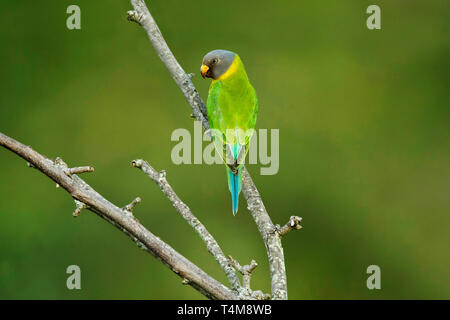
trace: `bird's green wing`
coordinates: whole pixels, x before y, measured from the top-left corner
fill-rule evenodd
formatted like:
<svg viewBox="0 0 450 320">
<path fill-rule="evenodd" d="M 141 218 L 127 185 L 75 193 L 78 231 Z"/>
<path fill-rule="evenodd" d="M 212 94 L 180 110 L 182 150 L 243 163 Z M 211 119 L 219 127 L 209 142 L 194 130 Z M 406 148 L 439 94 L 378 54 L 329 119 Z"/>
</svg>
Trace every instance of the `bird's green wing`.
<svg viewBox="0 0 450 320">
<path fill-rule="evenodd" d="M 216 82 L 212 82 L 209 91 L 207 102 L 207 108 L 208 120 L 211 132 L 212 140 L 214 143 L 217 152 L 220 156 L 225 164 L 226 162 L 226 156 L 227 152 L 226 147 L 227 147 L 225 133 L 222 129 L 224 126 L 224 119 L 222 111 L 220 107 L 219 101 L 220 93 L 221 95 L 222 83 L 218 81 Z"/>
<path fill-rule="evenodd" d="M 249 84 L 249 90 L 245 106 L 243 106 L 239 114 L 238 127 L 242 129 L 241 133 L 238 139 L 240 145 L 245 146 L 241 151 L 238 157 L 238 162 L 242 164 L 249 150 L 249 145 L 254 133 L 258 111 L 258 102 L 257 98 L 256 93 L 252 86 Z"/>
<path fill-rule="evenodd" d="M 248 131 L 249 130 L 250 130 L 254 131 L 255 129 L 258 112 L 258 101 L 255 90 L 252 87 L 252 95 L 253 97 L 252 102 L 253 108 L 252 115 L 249 120 L 247 124 Z M 245 140 L 246 153 L 248 152 L 249 148 L 248 149 L 249 145 L 251 139 L 253 135 L 253 131 L 252 134 L 250 134 L 246 135 Z"/>
</svg>

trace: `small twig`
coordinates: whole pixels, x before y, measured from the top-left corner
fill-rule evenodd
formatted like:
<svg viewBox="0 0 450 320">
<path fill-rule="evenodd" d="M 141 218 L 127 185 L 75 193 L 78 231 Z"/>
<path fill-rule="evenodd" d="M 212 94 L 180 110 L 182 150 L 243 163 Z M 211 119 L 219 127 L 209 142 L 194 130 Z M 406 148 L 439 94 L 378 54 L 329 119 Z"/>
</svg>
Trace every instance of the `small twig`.
<svg viewBox="0 0 450 320">
<path fill-rule="evenodd" d="M 65 174 L 70 177 L 75 174 L 79 174 L 87 172 L 93 172 L 94 170 L 95 169 L 91 166 L 83 166 L 70 168 L 60 157 L 56 157 L 56 158 L 53 163 L 61 167 Z"/>
<path fill-rule="evenodd" d="M 124 207 L 123 210 L 132 215 L 133 215 L 133 210 L 136 205 L 141 202 L 141 198 L 139 197 L 137 197 L 129 204 Z"/>
<path fill-rule="evenodd" d="M 255 299 L 261 300 L 270 299 L 270 295 L 262 293 L 263 292 L 259 290 L 253 291 L 250 286 L 250 282 L 252 273 L 258 265 L 255 260 L 252 260 L 250 264 L 242 266 L 230 255 L 228 257 L 231 264 L 238 272 L 242 274 L 243 282 L 243 286 L 246 295 L 251 297 Z"/>
<path fill-rule="evenodd" d="M 137 11 L 131 10 L 127 12 L 127 18 L 130 22 L 131 21 L 138 23 L 140 25 L 141 25 L 141 21 L 144 15 L 142 14 L 144 13 L 138 13 Z"/>
<path fill-rule="evenodd" d="M 280 236 L 284 236 L 292 230 L 298 230 L 302 228 L 303 227 L 299 224 L 302 220 L 302 218 L 297 216 L 291 216 L 289 221 L 282 227 L 281 228 L 278 224 L 277 226 L 277 230 Z"/>
<path fill-rule="evenodd" d="M 241 288 L 239 279 L 234 270 L 230 265 L 230 263 L 217 242 L 202 223 L 195 216 L 190 209 L 178 196 L 167 181 L 165 171 L 158 172 L 144 160 L 140 159 L 132 161 L 132 166 L 140 169 L 150 177 L 160 188 L 173 205 L 173 206 L 197 233 L 206 245 L 208 250 L 223 269 L 231 285 L 232 289 L 239 292 Z"/>
<path fill-rule="evenodd" d="M 87 207 L 87 205 L 82 202 L 79 201 L 75 199 L 74 202 L 75 200 L 76 207 L 75 211 L 73 213 L 73 217 L 78 217 L 82 210 L 86 209 Z"/>
<path fill-rule="evenodd" d="M 236 270 L 242 274 L 243 278 L 243 287 L 248 290 L 250 290 L 250 282 L 251 274 L 258 265 L 255 260 L 252 260 L 250 264 L 248 265 L 241 266 L 238 261 L 234 260 L 230 254 L 229 256 L 229 260 L 231 264 Z"/>
<path fill-rule="evenodd" d="M 90 166 L 84 166 L 80 167 L 68 168 L 65 173 L 71 176 L 73 174 L 79 174 L 87 172 L 93 172 L 94 170 L 94 168 Z"/>
</svg>

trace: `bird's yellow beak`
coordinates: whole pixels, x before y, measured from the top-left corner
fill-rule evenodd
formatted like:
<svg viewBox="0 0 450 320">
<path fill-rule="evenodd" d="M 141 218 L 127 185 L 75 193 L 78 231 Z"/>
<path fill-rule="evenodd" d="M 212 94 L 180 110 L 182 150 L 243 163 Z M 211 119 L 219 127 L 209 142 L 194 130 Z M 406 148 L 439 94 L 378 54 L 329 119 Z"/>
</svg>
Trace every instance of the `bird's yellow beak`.
<svg viewBox="0 0 450 320">
<path fill-rule="evenodd" d="M 209 67 L 206 65 L 202 65 L 200 70 L 201 72 L 202 77 L 205 78 L 207 71 L 208 73 Z"/>
</svg>

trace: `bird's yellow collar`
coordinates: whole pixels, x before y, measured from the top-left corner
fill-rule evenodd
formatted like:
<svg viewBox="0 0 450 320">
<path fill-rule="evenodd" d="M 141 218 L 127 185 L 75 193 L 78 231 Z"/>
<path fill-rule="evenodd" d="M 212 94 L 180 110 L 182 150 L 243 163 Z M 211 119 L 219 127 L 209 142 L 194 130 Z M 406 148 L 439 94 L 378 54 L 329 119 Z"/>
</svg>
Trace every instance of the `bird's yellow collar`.
<svg viewBox="0 0 450 320">
<path fill-rule="evenodd" d="M 214 80 L 219 81 L 221 81 L 228 78 L 229 77 L 234 74 L 238 70 L 239 64 L 239 60 L 238 56 L 236 56 L 233 62 L 230 66 L 226 72 L 216 79 Z"/>
</svg>

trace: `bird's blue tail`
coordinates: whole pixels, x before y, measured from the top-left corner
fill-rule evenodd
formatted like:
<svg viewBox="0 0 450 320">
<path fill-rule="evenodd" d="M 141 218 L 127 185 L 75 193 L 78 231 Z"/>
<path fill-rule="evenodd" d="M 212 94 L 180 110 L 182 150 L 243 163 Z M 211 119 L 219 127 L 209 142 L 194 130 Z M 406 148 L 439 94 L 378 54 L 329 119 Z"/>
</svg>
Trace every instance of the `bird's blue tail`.
<svg viewBox="0 0 450 320">
<path fill-rule="evenodd" d="M 230 168 L 227 167 L 228 183 L 229 189 L 231 193 L 232 197 L 232 209 L 233 215 L 237 215 L 236 214 L 238 210 L 239 195 L 241 191 L 241 189 L 242 167 L 239 167 L 238 172 L 239 173 L 235 175 Z"/>
</svg>

